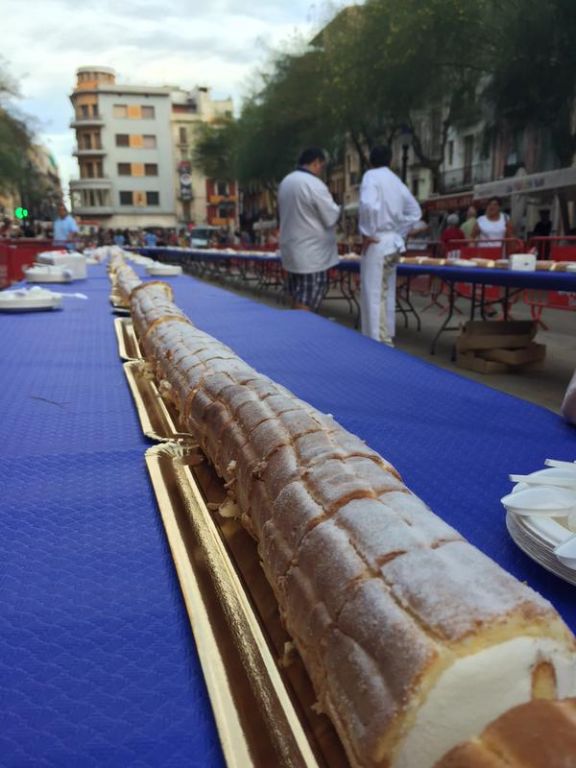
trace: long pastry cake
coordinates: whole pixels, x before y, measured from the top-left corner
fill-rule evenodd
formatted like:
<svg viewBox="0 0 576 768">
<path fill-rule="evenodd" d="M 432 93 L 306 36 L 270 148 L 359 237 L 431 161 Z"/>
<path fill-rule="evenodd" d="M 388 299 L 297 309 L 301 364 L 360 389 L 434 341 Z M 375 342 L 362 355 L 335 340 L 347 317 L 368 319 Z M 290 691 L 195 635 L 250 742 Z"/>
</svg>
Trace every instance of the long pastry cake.
<svg viewBox="0 0 576 768">
<path fill-rule="evenodd" d="M 177 407 L 183 430 L 193 433 L 227 487 L 232 509 L 257 541 L 263 569 L 277 597 L 281 616 L 314 684 L 319 708 L 331 717 L 353 766 L 368 768 L 431 768 L 449 749 L 481 732 L 488 723 L 513 706 L 535 699 L 576 695 L 575 639 L 550 604 L 483 555 L 436 515 L 404 485 L 397 471 L 386 460 L 336 422 L 245 363 L 228 347 L 180 318 L 177 308 L 146 285 L 131 294 L 131 310 L 138 324 L 141 345 L 163 391 Z M 158 305 L 163 304 L 164 319 L 158 317 Z"/>
<path fill-rule="evenodd" d="M 511 709 L 489 725 L 479 737 L 454 748 L 438 762 L 435 768 L 576 768 L 576 698 L 559 701 L 536 700 Z"/>
<path fill-rule="evenodd" d="M 131 293 L 134 289 L 141 285 L 141 281 L 136 272 L 128 265 L 122 261 L 115 266 L 113 274 L 113 285 L 118 292 L 123 303 L 128 305 Z"/>
</svg>

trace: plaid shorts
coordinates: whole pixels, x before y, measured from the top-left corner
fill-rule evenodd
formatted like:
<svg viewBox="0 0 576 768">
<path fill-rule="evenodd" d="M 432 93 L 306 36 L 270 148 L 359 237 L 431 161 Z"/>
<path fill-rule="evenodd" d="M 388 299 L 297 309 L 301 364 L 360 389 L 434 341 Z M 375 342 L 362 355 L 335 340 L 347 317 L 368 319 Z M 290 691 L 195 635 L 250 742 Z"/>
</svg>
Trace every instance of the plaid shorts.
<svg viewBox="0 0 576 768">
<path fill-rule="evenodd" d="M 327 291 L 328 285 L 328 271 L 320 271 L 318 272 L 304 274 L 289 272 L 287 279 L 287 290 L 294 302 L 305 305 L 313 311 L 317 311 Z"/>
</svg>

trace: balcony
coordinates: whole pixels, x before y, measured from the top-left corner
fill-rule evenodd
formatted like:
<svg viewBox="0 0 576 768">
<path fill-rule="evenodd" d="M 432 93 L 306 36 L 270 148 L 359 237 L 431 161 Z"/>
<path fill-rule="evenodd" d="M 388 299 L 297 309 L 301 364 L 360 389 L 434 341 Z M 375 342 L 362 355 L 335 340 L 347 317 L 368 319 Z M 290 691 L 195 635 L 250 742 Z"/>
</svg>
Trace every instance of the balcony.
<svg viewBox="0 0 576 768">
<path fill-rule="evenodd" d="M 72 154 L 79 157 L 90 156 L 102 156 L 106 155 L 106 151 L 100 146 L 92 148 L 88 148 L 75 146 L 73 150 Z"/>
<path fill-rule="evenodd" d="M 101 215 L 110 215 L 114 214 L 114 209 L 112 205 L 87 205 L 81 204 L 73 207 L 73 214 L 82 216 Z"/>
<path fill-rule="evenodd" d="M 106 177 L 102 177 L 88 178 L 70 178 L 70 186 L 71 190 L 94 189 L 109 189 L 112 185 L 112 181 Z"/>
<path fill-rule="evenodd" d="M 73 119 L 70 123 L 70 128 L 78 128 L 96 126 L 104 126 L 104 120 L 98 115 L 90 117 L 82 117 Z"/>
<path fill-rule="evenodd" d="M 440 181 L 441 187 L 440 192 L 443 194 L 462 191 L 472 189 L 475 184 L 483 183 L 491 180 L 492 174 L 492 164 L 489 159 L 480 163 L 470 165 L 460 168 L 448 170 L 441 173 Z"/>
</svg>

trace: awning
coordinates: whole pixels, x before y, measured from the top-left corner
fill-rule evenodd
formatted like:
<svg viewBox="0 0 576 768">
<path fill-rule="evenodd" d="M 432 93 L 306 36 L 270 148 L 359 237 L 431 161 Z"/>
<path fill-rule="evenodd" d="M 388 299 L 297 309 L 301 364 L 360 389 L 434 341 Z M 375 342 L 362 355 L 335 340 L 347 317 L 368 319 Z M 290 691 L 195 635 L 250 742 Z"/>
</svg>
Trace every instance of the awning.
<svg viewBox="0 0 576 768">
<path fill-rule="evenodd" d="M 555 170 L 504 179 L 476 185 L 474 189 L 474 199 L 485 199 L 493 196 L 504 197 L 520 194 L 526 194 L 550 191 L 570 187 L 576 187 L 576 167 L 572 166 Z"/>
<path fill-rule="evenodd" d="M 428 211 L 444 211 L 465 208 L 469 206 L 473 203 L 474 195 L 472 191 L 468 191 L 453 195 L 435 196 L 421 203 L 422 207 Z"/>
</svg>

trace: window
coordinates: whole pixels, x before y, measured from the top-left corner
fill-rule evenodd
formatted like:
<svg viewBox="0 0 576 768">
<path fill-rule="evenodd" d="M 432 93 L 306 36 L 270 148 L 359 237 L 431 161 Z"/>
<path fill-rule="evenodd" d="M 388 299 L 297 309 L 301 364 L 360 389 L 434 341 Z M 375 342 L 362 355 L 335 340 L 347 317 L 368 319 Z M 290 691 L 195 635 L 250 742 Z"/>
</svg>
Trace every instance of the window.
<svg viewBox="0 0 576 768">
<path fill-rule="evenodd" d="M 118 163 L 117 165 L 118 175 L 126 176 L 130 176 L 131 174 L 131 164 L 129 163 Z"/>
<path fill-rule="evenodd" d="M 149 205 L 159 205 L 159 192 L 151 191 L 147 191 L 146 194 L 146 204 Z"/>
<path fill-rule="evenodd" d="M 182 144 L 187 144 L 188 142 L 187 131 L 185 127 L 180 127 L 179 130 L 179 143 Z"/>
<path fill-rule="evenodd" d="M 120 199 L 120 205 L 133 205 L 133 195 L 132 191 L 120 191 L 119 195 Z"/>
<path fill-rule="evenodd" d="M 226 182 L 218 181 L 217 184 L 217 194 L 221 196 L 225 196 L 228 195 L 228 183 Z"/>
<path fill-rule="evenodd" d="M 148 176 L 158 176 L 158 165 L 156 164 L 145 164 L 145 175 Z"/>
<path fill-rule="evenodd" d="M 152 135 L 145 135 L 141 138 L 143 138 L 143 148 L 148 149 L 156 148 L 157 145 L 156 140 L 156 136 Z"/>
<path fill-rule="evenodd" d="M 452 140 L 448 142 L 448 148 L 447 146 L 448 154 L 448 163 L 451 167 L 452 166 L 454 161 L 454 140 L 453 142 Z"/>
<path fill-rule="evenodd" d="M 418 198 L 419 194 L 420 183 L 420 179 L 417 177 L 413 177 L 412 180 L 412 192 L 414 196 L 414 197 Z"/>
<path fill-rule="evenodd" d="M 80 108 L 80 116 L 79 114 L 80 119 L 83 119 L 89 117 L 89 113 L 88 106 L 86 105 L 81 105 Z"/>
<path fill-rule="evenodd" d="M 116 140 L 116 146 L 123 147 L 128 147 L 129 145 L 129 135 L 127 134 L 116 134 L 115 138 Z"/>
<path fill-rule="evenodd" d="M 114 104 L 113 109 L 113 116 L 116 118 L 127 118 L 128 114 L 127 105 Z"/>
<path fill-rule="evenodd" d="M 142 106 L 141 109 L 141 118 L 144 119 L 154 119 L 155 117 L 155 107 L 153 106 Z"/>
<path fill-rule="evenodd" d="M 218 217 L 221 219 L 226 219 L 231 218 L 232 211 L 230 210 L 228 206 L 224 205 L 222 205 L 218 207 Z"/>
</svg>

